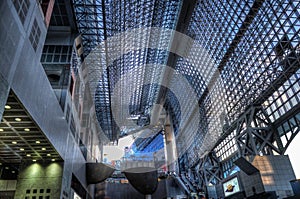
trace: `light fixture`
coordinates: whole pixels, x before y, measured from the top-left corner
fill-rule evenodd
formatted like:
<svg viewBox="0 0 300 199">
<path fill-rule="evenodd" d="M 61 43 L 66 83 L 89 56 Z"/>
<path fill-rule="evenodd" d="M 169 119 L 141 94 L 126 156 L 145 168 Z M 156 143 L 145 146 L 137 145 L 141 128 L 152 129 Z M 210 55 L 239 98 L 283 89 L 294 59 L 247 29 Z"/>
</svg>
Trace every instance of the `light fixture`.
<svg viewBox="0 0 300 199">
<path fill-rule="evenodd" d="M 6 170 L 10 169 L 8 168 L 10 167 L 5 167 Z"/>
<path fill-rule="evenodd" d="M 24 131 L 29 132 L 31 130 L 28 128 L 24 128 Z"/>
<path fill-rule="evenodd" d="M 5 105 L 5 109 L 9 110 L 10 108 L 11 110 L 11 106 L 9 105 Z"/>
<path fill-rule="evenodd" d="M 51 156 L 51 154 L 47 154 L 47 156 Z"/>
<path fill-rule="evenodd" d="M 53 162 L 56 160 L 54 159 L 50 160 Z"/>
<path fill-rule="evenodd" d="M 29 157 L 32 155 L 30 154 L 25 155 L 28 157 Z"/>
<path fill-rule="evenodd" d="M 20 151 L 24 151 L 24 148 L 20 148 Z"/>
<path fill-rule="evenodd" d="M 15 121 L 19 122 L 23 120 L 20 118 L 15 118 Z"/>
<path fill-rule="evenodd" d="M 43 147 L 42 150 L 46 150 L 47 149 Z"/>
<path fill-rule="evenodd" d="M 37 139 L 35 143 L 37 144 L 40 144 L 40 141 L 38 140 Z"/>
<path fill-rule="evenodd" d="M 0 127 L 0 132 L 3 132 L 5 130 L 1 128 Z"/>
<path fill-rule="evenodd" d="M 38 161 L 34 159 L 31 161 L 35 162 Z"/>
<path fill-rule="evenodd" d="M 15 173 L 15 171 L 12 171 L 12 173 Z"/>
<path fill-rule="evenodd" d="M 17 144 L 17 142 L 16 141 L 12 141 L 12 144 Z"/>
</svg>

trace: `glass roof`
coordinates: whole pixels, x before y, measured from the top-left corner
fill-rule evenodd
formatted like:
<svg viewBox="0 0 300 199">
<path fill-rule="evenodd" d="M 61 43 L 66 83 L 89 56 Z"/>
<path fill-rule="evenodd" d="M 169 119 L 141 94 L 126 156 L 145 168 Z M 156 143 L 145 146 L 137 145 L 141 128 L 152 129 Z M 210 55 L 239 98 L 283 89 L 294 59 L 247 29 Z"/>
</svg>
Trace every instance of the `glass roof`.
<svg viewBox="0 0 300 199">
<path fill-rule="evenodd" d="M 158 27 L 171 29 L 175 29 L 176 22 L 181 6 L 181 2 L 176 0 L 165 1 L 145 0 L 116 1 L 114 0 L 73 0 L 73 3 L 77 26 L 79 31 L 82 35 L 84 47 L 84 52 L 85 56 L 101 42 L 110 37 L 122 32 L 137 28 L 146 27 Z"/>
<path fill-rule="evenodd" d="M 194 160 L 214 145 L 221 136 L 224 120 L 230 124 L 251 104 L 263 104 L 274 95 L 283 83 L 289 79 L 297 70 L 297 61 L 291 60 L 299 60 L 299 2 L 285 1 L 256 1 L 252 0 L 244 1 L 236 0 L 220 1 L 198 0 L 192 9 L 191 18 L 186 19 L 187 13 L 181 13 L 186 1 L 132 0 L 126 1 L 98 0 L 73 0 L 74 9 L 77 26 L 83 40 L 85 64 L 90 70 L 90 87 L 95 96 L 96 111 L 99 123 L 111 141 L 115 141 L 120 137 L 140 130 L 145 127 L 156 128 L 156 134 L 160 129 L 158 119 L 164 111 L 171 117 L 178 143 L 178 151 L 188 152 L 189 159 Z M 174 31 L 186 25 L 186 29 L 181 34 Z M 143 141 L 137 143 L 146 144 L 153 135 Z"/>
<path fill-rule="evenodd" d="M 150 109 L 155 102 L 157 104 L 159 89 L 155 84 L 160 82 L 163 71 L 162 65 L 166 64 L 168 58 L 169 52 L 164 50 L 145 48 L 128 52 L 113 60 L 111 64 L 107 65 L 106 57 L 110 57 L 116 44 L 112 42 L 104 47 L 106 50 L 103 62 L 106 66 L 97 85 L 95 97 L 97 117 L 104 132 L 108 135 L 111 140 L 115 140 L 124 133 L 120 131 L 128 131 L 128 126 L 124 129 L 124 124 L 118 125 L 115 120 L 112 111 L 112 103 L 111 96 L 120 82 L 122 82 L 128 86 L 121 85 L 122 90 L 118 95 L 118 100 L 122 103 L 126 101 L 124 95 L 128 93 L 133 93 L 126 105 L 129 106 L 131 116 L 149 117 Z M 78 29 L 82 36 L 85 56 L 89 55 L 89 53 L 103 41 L 107 39 L 115 36 L 119 33 L 137 29 L 137 28 L 156 27 L 170 29 L 174 29 L 181 5 L 180 1 L 157 1 L 149 0 L 141 1 L 139 0 L 127 2 L 119 1 L 90 1 L 86 0 L 78 1 L 73 1 Z M 135 85 L 131 85 L 120 79 L 127 75 Z M 124 41 L 124 48 L 139 45 Z M 151 36 L 145 36 L 141 42 L 147 42 Z M 169 36 L 161 34 L 159 39 L 163 40 Z M 146 79 L 150 85 L 145 85 Z"/>
</svg>

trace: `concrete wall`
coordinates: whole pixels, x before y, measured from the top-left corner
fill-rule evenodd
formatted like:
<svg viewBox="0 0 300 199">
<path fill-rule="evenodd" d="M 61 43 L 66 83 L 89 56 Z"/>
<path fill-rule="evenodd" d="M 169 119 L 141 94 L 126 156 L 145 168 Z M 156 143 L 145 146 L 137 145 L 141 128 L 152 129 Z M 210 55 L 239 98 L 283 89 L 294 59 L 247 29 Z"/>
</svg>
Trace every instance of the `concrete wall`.
<svg viewBox="0 0 300 199">
<path fill-rule="evenodd" d="M 13 191 L 17 190 L 16 189 L 16 187 L 17 181 L 15 180 L 0 180 L 0 192 Z"/>
<path fill-rule="evenodd" d="M 1 96 L 0 111 L 1 112 L 6 101 L 9 88 L 12 89 L 25 108 L 64 160 L 64 164 L 63 191 L 66 193 L 71 193 L 70 185 L 72 173 L 74 173 L 83 185 L 86 186 L 85 175 L 85 160 L 81 152 L 79 147 L 70 132 L 69 127 L 64 117 L 64 114 L 58 102 L 40 61 L 41 54 L 47 33 L 47 29 L 40 9 L 36 0 L 30 0 L 30 6 L 24 24 L 22 24 L 11 0 L 1 0 L 0 7 L 0 73 L 1 81 L 0 92 Z M 29 40 L 29 37 L 34 20 L 36 20 L 41 32 L 37 49 L 34 50 Z"/>
<path fill-rule="evenodd" d="M 266 192 L 271 191 L 276 191 L 276 194 L 280 197 L 278 198 L 282 198 L 293 195 L 292 186 L 291 188 L 290 181 L 295 179 L 295 175 L 290 161 L 288 156 L 284 155 L 279 155 L 277 156 L 256 156 L 253 162 L 252 163 L 260 172 L 262 181 Z"/>
<path fill-rule="evenodd" d="M 241 181 L 243 186 L 243 190 L 245 191 L 245 195 L 248 197 L 253 195 L 256 193 L 256 194 L 263 193 L 265 190 L 262 181 L 260 173 L 256 173 L 251 175 L 247 175 L 245 172 L 241 171 L 239 174 L 240 178 Z M 254 192 L 255 190 L 255 193 Z"/>
<path fill-rule="evenodd" d="M 44 199 L 56 199 L 60 198 L 63 170 L 63 165 L 60 163 L 55 163 L 43 164 L 36 163 L 28 165 L 23 165 L 19 174 L 17 181 L 15 196 L 15 199 L 23 199 L 27 197 L 31 198 L 35 195 L 37 199 L 41 197 Z"/>
<path fill-rule="evenodd" d="M 284 155 L 278 155 L 274 156 L 255 156 L 254 160 L 252 161 L 252 165 L 256 167 L 259 171 L 259 173 L 255 173 L 251 175 L 247 175 L 245 172 L 241 171 L 234 175 L 238 176 L 239 182 L 241 187 L 239 188 L 245 193 L 246 197 L 253 196 L 255 193 L 258 194 L 265 192 L 270 192 L 275 191 L 279 199 L 286 198 L 284 197 L 292 196 L 293 194 L 292 188 L 290 184 L 290 181 L 295 179 L 295 175 L 288 156 Z M 224 197 L 223 188 L 222 189 L 222 183 L 216 186 L 216 192 L 218 196 Z M 228 180 L 225 179 L 224 182 Z M 209 195 L 212 196 L 213 194 Z"/>
<path fill-rule="evenodd" d="M 8 95 L 9 93 L 9 89 L 10 89 L 7 82 L 2 76 L 0 73 L 0 118 L 2 118 L 4 111 L 5 107 L 4 107 L 7 100 Z"/>
</svg>

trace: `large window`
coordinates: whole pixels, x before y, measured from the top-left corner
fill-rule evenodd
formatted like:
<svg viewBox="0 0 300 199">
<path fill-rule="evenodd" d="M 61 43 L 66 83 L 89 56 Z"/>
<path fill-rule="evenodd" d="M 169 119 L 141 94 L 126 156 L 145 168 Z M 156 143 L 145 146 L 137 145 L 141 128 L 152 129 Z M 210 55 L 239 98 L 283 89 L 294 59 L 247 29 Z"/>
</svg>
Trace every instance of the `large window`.
<svg viewBox="0 0 300 199">
<path fill-rule="evenodd" d="M 43 63 L 69 63 L 71 58 L 71 56 L 72 46 L 61 46 L 49 45 L 45 45 L 44 47 L 42 56 L 41 61 Z"/>
<path fill-rule="evenodd" d="M 28 0 L 13 0 L 13 3 L 15 7 L 20 19 L 22 23 L 23 24 L 24 24 L 28 11 L 30 5 L 30 1 Z"/>
<path fill-rule="evenodd" d="M 36 50 L 39 42 L 41 31 L 36 20 L 37 19 L 35 19 L 31 30 L 29 39 L 32 45 L 32 46 L 36 52 Z"/>
</svg>

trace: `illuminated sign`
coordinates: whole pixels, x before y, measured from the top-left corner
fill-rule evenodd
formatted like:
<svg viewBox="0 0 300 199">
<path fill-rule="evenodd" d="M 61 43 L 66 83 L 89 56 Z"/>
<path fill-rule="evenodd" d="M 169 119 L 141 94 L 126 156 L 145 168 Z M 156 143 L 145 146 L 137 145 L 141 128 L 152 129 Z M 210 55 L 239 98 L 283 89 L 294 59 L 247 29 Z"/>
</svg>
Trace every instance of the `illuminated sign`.
<svg viewBox="0 0 300 199">
<path fill-rule="evenodd" d="M 231 195 L 240 191 L 239 183 L 238 182 L 238 178 L 236 177 L 234 178 L 233 178 L 230 180 L 224 183 L 223 184 L 223 188 L 225 196 L 225 197 Z"/>
</svg>

